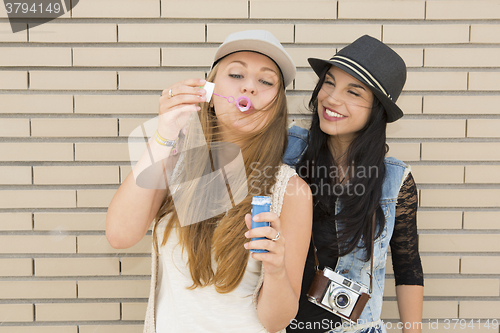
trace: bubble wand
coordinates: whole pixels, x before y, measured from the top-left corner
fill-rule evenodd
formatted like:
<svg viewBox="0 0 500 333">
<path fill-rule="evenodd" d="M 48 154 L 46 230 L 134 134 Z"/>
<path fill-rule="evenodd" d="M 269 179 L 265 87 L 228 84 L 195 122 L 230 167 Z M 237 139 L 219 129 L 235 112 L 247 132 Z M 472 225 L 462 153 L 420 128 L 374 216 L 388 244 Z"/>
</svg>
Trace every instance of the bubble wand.
<svg viewBox="0 0 500 333">
<path fill-rule="evenodd" d="M 228 97 L 214 93 L 213 94 L 214 87 L 214 83 L 208 82 L 206 82 L 206 83 L 202 88 L 206 90 L 207 102 L 211 101 L 211 96 L 214 95 L 221 97 L 225 99 L 230 103 L 235 103 L 237 108 L 242 112 L 248 111 L 252 106 L 251 100 L 247 97 L 245 96 L 241 96 L 236 99 L 232 96 L 228 96 Z"/>
</svg>

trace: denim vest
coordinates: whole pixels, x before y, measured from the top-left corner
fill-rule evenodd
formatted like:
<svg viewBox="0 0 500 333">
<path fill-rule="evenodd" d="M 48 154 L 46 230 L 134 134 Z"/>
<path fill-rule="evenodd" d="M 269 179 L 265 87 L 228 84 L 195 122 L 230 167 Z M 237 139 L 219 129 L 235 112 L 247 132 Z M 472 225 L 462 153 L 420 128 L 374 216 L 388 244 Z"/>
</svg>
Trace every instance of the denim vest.
<svg viewBox="0 0 500 333">
<path fill-rule="evenodd" d="M 384 229 L 381 234 L 374 243 L 373 286 L 371 297 L 364 309 L 358 321 L 361 327 L 367 324 L 380 321 L 382 307 L 385 277 L 385 271 L 388 247 L 394 230 L 396 205 L 399 192 L 402 182 L 410 170 L 403 162 L 391 157 L 384 159 L 386 170 L 382 191 L 382 196 L 380 203 L 384 213 L 386 221 Z M 362 259 L 365 257 L 365 250 L 361 248 L 339 258 L 336 266 L 334 270 L 343 276 L 355 281 L 363 284 L 369 287 L 370 283 L 369 272 L 370 274 L 370 261 L 366 262 Z M 292 166 L 296 164 L 303 155 L 306 149 L 309 136 L 308 130 L 293 125 L 289 130 L 289 143 L 285 154 L 284 161 Z M 340 212 L 342 206 L 341 202 L 337 202 L 335 209 L 336 213 Z M 377 331 L 385 331 L 383 325 Z"/>
<path fill-rule="evenodd" d="M 307 148 L 309 139 L 309 131 L 303 128 L 296 126 L 292 126 L 288 131 L 288 144 L 284 155 L 283 162 L 293 167 L 297 164 L 304 154 Z"/>
</svg>

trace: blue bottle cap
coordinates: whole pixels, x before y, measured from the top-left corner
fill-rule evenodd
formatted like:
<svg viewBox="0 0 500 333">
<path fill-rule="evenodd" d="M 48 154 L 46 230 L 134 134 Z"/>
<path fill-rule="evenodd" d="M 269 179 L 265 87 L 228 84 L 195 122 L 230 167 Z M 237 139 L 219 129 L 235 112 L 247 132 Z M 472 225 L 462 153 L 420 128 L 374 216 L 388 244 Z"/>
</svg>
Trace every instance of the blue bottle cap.
<svg viewBox="0 0 500 333">
<path fill-rule="evenodd" d="M 252 205 L 270 205 L 271 203 L 271 198 L 268 196 L 254 196 L 252 200 Z"/>
</svg>

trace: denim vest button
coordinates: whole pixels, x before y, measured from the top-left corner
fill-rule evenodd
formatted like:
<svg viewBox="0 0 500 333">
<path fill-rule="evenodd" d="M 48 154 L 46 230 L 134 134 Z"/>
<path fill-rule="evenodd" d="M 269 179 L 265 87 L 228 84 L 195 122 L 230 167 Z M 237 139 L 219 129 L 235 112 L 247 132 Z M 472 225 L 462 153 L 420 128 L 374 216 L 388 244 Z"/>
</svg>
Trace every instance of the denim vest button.
<svg viewBox="0 0 500 333">
<path fill-rule="evenodd" d="M 342 271 L 341 274 L 348 274 L 349 272 L 350 271 L 346 269 Z"/>
</svg>

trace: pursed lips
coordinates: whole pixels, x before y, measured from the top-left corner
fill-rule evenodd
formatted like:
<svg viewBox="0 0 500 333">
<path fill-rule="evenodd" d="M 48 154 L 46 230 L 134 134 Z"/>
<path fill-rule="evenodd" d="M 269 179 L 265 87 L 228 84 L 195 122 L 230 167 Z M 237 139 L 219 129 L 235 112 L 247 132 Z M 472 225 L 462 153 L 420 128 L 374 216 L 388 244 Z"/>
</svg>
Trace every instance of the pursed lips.
<svg viewBox="0 0 500 333">
<path fill-rule="evenodd" d="M 244 114 L 249 115 L 253 113 L 254 113 L 255 109 L 253 106 L 254 105 L 252 105 L 249 110 L 245 111 L 239 111 Z"/>
</svg>

